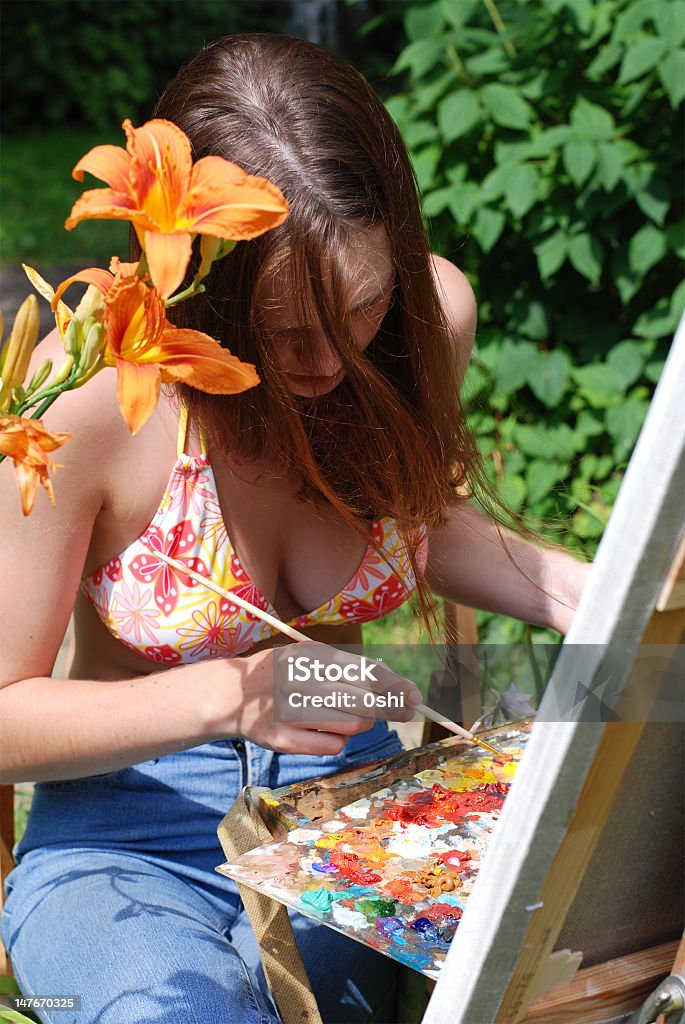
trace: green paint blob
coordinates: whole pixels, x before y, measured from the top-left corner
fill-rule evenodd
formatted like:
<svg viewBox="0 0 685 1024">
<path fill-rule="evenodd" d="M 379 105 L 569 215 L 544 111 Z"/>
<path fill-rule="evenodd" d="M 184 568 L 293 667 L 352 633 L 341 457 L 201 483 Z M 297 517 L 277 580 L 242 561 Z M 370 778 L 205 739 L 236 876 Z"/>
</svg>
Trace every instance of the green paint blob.
<svg viewBox="0 0 685 1024">
<path fill-rule="evenodd" d="M 369 919 L 373 919 L 377 917 L 390 917 L 395 915 L 397 900 L 386 900 L 379 898 L 366 898 L 355 901 L 355 909 L 361 912 Z"/>
<path fill-rule="evenodd" d="M 334 894 L 325 888 L 319 887 L 320 888 L 305 891 L 300 898 L 302 903 L 309 905 L 322 912 L 330 910 L 331 905 L 335 898 Z"/>
</svg>

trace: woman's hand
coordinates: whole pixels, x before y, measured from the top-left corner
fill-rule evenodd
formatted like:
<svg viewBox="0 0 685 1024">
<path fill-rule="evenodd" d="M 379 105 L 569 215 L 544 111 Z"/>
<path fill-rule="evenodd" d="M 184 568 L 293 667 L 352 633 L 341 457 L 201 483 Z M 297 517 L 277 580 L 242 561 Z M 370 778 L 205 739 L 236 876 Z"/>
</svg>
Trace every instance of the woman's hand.
<svg viewBox="0 0 685 1024">
<path fill-rule="evenodd" d="M 298 643 L 261 651 L 230 663 L 231 669 L 238 669 L 238 687 L 237 700 L 224 692 L 224 705 L 216 719 L 216 736 L 241 735 L 262 746 L 283 752 L 316 755 L 334 755 L 341 751 L 351 735 L 368 730 L 378 718 L 397 721 L 410 721 L 414 715 L 414 706 L 423 700 L 420 691 L 408 680 L 393 673 L 387 666 L 318 642 Z M 305 663 L 298 659 L 306 659 L 313 678 L 305 680 Z"/>
<path fill-rule="evenodd" d="M 569 555 L 560 554 L 554 561 L 550 580 L 547 586 L 548 594 L 548 625 L 564 635 L 568 632 L 593 564 L 580 562 Z"/>
</svg>

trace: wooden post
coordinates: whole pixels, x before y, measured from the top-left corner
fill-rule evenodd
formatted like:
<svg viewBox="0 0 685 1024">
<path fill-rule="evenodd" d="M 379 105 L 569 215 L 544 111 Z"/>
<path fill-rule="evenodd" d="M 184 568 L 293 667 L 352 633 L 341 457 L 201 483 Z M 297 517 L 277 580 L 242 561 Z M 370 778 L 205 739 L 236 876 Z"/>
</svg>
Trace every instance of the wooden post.
<svg viewBox="0 0 685 1024">
<path fill-rule="evenodd" d="M 4 903 L 5 893 L 5 881 L 14 865 L 13 855 L 14 835 L 14 786 L 10 784 L 0 785 L 0 914 Z M 12 976 L 12 971 L 8 955 L 0 941 L 0 976 Z"/>
</svg>

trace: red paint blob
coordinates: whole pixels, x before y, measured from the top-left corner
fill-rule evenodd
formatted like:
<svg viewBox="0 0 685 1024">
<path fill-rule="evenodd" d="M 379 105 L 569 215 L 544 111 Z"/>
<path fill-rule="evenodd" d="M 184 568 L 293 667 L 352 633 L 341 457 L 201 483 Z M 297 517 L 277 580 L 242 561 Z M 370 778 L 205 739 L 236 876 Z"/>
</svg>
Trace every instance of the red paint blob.
<svg viewBox="0 0 685 1024">
<path fill-rule="evenodd" d="M 381 875 L 375 872 L 363 870 L 359 865 L 359 858 L 356 854 L 349 852 L 344 852 L 339 848 L 334 848 L 329 855 L 329 862 L 335 865 L 342 876 L 355 883 L 364 884 L 369 884 L 381 881 Z"/>
<path fill-rule="evenodd" d="M 462 792 L 455 792 L 435 783 L 428 791 L 410 795 L 410 803 L 387 805 L 385 811 L 386 816 L 405 825 L 412 823 L 430 826 L 451 822 L 456 823 L 467 815 L 479 815 L 499 810 L 510 786 L 505 783 L 490 783 L 475 789 Z"/>
</svg>

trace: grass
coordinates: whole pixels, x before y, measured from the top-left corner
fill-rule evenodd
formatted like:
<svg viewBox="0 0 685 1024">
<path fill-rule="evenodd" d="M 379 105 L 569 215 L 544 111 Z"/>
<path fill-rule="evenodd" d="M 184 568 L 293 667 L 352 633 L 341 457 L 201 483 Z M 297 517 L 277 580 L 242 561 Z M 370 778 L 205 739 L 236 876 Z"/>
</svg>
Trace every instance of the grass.
<svg viewBox="0 0 685 1024">
<path fill-rule="evenodd" d="M 4 137 L 0 159 L 0 260 L 5 264 L 26 262 L 39 268 L 59 263 L 106 265 L 113 254 L 126 256 L 128 249 L 128 224 L 110 221 L 91 221 L 82 223 L 72 232 L 67 232 L 63 226 L 74 202 L 86 188 L 98 187 L 101 183 L 92 178 L 81 184 L 71 178 L 71 169 L 85 153 L 95 145 L 110 143 L 121 145 L 124 140 L 123 132 L 114 129 L 108 134 L 64 129 Z"/>
</svg>

